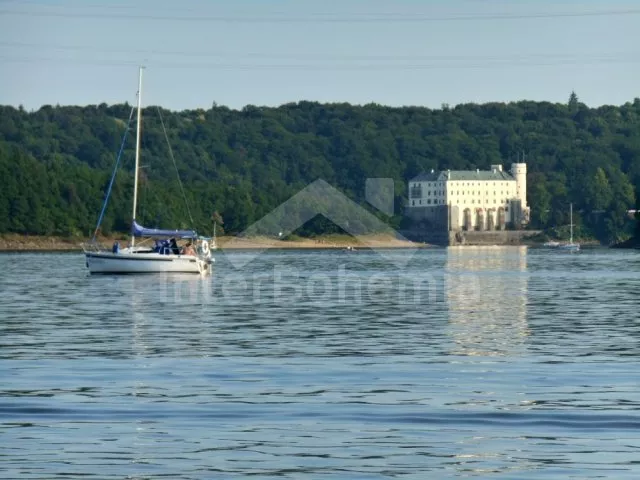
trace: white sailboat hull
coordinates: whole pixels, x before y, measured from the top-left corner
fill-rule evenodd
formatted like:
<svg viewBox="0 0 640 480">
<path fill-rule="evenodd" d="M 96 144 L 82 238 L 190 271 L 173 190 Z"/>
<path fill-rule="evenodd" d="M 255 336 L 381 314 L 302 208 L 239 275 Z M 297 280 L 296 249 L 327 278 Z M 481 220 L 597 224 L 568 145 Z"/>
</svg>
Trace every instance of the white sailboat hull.
<svg viewBox="0 0 640 480">
<path fill-rule="evenodd" d="M 211 260 L 189 255 L 163 255 L 155 252 L 145 253 L 130 253 L 124 252 L 120 253 L 104 252 L 85 252 L 86 264 L 91 274 L 115 274 L 138 273 L 188 273 L 199 274 L 208 273 L 211 268 Z"/>
</svg>

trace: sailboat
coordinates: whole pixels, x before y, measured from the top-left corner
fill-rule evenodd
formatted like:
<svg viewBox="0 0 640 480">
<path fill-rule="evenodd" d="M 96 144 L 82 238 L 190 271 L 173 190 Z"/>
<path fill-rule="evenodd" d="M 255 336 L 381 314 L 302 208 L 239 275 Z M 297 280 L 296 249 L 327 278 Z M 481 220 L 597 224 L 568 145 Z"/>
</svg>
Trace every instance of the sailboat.
<svg viewBox="0 0 640 480">
<path fill-rule="evenodd" d="M 573 238 L 573 221 L 572 208 L 572 204 L 570 204 L 570 238 L 568 243 L 563 243 L 558 246 L 558 248 L 563 250 L 570 251 L 580 251 L 580 244 L 574 243 Z"/>
<path fill-rule="evenodd" d="M 115 172 L 109 189 L 92 243 L 83 247 L 87 267 L 90 273 L 120 274 L 137 273 L 187 273 L 202 274 L 210 272 L 214 261 L 211 255 L 212 239 L 200 236 L 193 230 L 172 230 L 147 228 L 137 223 L 136 216 L 139 173 L 141 134 L 142 77 L 143 67 L 140 67 L 138 84 L 135 161 L 131 233 L 128 247 L 120 248 L 119 242 L 115 242 L 111 248 L 105 248 L 97 244 L 95 240 L 109 195 Z M 140 244 L 135 244 L 137 238 Z"/>
</svg>

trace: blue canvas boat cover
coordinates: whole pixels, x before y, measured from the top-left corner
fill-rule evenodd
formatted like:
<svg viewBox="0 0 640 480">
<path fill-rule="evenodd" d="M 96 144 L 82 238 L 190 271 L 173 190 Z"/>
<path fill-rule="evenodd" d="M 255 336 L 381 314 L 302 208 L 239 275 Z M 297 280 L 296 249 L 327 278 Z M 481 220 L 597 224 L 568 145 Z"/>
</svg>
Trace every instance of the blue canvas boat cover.
<svg viewBox="0 0 640 480">
<path fill-rule="evenodd" d="M 179 238 L 197 238 L 197 232 L 190 230 L 168 230 L 162 229 L 146 228 L 140 225 L 134 220 L 132 226 L 132 234 L 137 237 L 166 237 L 170 238 L 172 237 Z"/>
</svg>

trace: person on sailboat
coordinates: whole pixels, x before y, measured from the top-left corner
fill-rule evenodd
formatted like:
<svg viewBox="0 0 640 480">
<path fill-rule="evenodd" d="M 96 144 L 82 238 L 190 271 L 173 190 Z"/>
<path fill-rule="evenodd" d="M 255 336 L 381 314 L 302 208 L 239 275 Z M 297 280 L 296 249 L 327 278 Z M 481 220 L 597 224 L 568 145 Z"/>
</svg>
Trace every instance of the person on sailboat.
<svg viewBox="0 0 640 480">
<path fill-rule="evenodd" d="M 175 238 L 171 238 L 169 247 L 170 245 L 171 250 L 174 255 L 178 255 L 180 254 L 180 250 L 176 242 Z"/>
<path fill-rule="evenodd" d="M 193 247 L 191 242 L 188 242 L 183 250 L 183 255 L 188 255 L 195 256 L 195 251 Z"/>
</svg>

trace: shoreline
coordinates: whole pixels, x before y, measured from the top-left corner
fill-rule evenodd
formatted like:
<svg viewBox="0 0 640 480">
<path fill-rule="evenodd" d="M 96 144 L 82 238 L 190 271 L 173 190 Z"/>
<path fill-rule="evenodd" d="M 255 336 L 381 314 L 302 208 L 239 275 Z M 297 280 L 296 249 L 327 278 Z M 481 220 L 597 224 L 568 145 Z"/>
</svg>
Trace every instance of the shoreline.
<svg viewBox="0 0 640 480">
<path fill-rule="evenodd" d="M 325 237 L 311 238 L 302 238 L 294 240 L 284 240 L 261 237 L 246 239 L 240 237 L 224 236 L 217 238 L 218 250 L 236 250 L 277 249 L 344 249 L 348 247 L 359 248 L 420 248 L 431 247 L 431 245 L 397 239 L 391 235 L 371 235 L 366 237 L 366 245 L 356 237 L 329 235 Z M 24 235 L 16 234 L 5 234 L 0 236 L 0 252 L 81 252 L 83 243 L 88 243 L 90 239 L 69 237 Z M 99 243 L 108 246 L 115 241 L 126 242 L 128 237 L 120 235 L 111 237 L 103 237 L 98 239 Z"/>
<path fill-rule="evenodd" d="M 617 243 L 613 245 L 612 244 L 612 248 L 619 249 L 640 249 L 640 237 L 636 236 L 637 237 L 632 237 L 628 239 L 625 241 Z"/>
<path fill-rule="evenodd" d="M 332 234 L 315 238 L 299 238 L 291 240 L 284 240 L 265 237 L 246 238 L 229 236 L 222 236 L 217 238 L 218 250 L 261 250 L 268 249 L 291 250 L 308 250 L 312 249 L 335 250 L 341 250 L 351 247 L 359 249 L 379 248 L 384 249 L 421 248 L 437 248 L 437 245 L 398 239 L 388 234 L 367 235 L 360 238 Z M 89 243 L 90 239 L 78 237 L 41 236 L 31 235 L 9 234 L 0 234 L 0 253 L 19 252 L 82 252 L 82 244 Z M 129 236 L 121 235 L 107 237 L 100 237 L 97 242 L 107 247 L 112 245 L 114 241 L 118 241 L 122 244 L 127 242 Z M 630 241 L 611 246 L 611 248 L 638 248 L 637 239 L 634 243 Z M 518 246 L 538 247 L 542 246 L 544 242 L 532 241 L 524 241 Z M 601 246 L 597 241 L 582 240 L 581 244 L 586 247 Z"/>
</svg>

